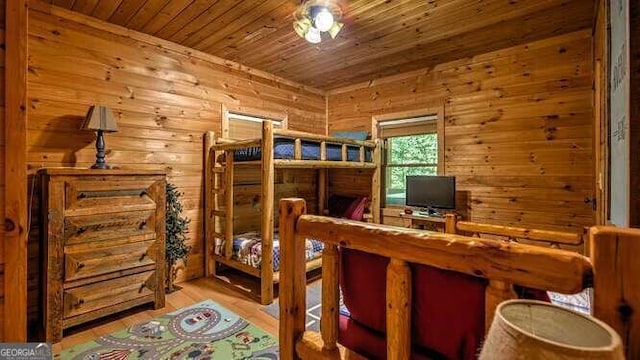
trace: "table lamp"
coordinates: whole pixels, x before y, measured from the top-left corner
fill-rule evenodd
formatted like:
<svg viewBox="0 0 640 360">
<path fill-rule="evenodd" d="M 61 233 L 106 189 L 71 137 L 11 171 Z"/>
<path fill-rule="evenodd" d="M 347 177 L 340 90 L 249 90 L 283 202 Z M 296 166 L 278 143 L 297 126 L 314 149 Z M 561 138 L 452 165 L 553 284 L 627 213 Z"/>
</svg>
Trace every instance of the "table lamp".
<svg viewBox="0 0 640 360">
<path fill-rule="evenodd" d="M 624 360 L 621 338 L 611 327 L 596 318 L 552 304 L 533 300 L 510 300 L 502 303 L 497 307 L 493 321 L 479 357 L 480 360 L 525 359 L 530 360 L 544 359 L 573 360 L 594 360 L 599 359 Z"/>
<path fill-rule="evenodd" d="M 105 106 L 99 105 L 92 105 L 89 109 L 81 129 L 90 130 L 97 130 L 96 149 L 96 162 L 90 167 L 93 169 L 109 169 L 109 167 L 105 161 L 105 149 L 104 132 L 114 132 L 118 130 L 115 118 L 111 109 Z"/>
</svg>

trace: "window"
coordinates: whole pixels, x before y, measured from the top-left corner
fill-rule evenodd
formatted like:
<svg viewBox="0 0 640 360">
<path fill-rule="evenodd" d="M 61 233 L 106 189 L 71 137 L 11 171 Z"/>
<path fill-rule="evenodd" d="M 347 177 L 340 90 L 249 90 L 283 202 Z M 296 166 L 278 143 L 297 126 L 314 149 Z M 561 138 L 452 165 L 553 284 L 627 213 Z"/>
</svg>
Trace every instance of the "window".
<svg viewBox="0 0 640 360">
<path fill-rule="evenodd" d="M 437 175 L 438 171 L 438 137 L 437 133 L 429 133 L 427 134 L 421 134 L 392 137 L 386 139 L 387 144 L 386 163 L 385 186 L 386 204 L 391 205 L 396 204 L 401 205 L 405 205 L 406 175 Z"/>
<path fill-rule="evenodd" d="M 440 117 L 439 114 L 408 117 L 387 117 L 383 119 L 374 119 L 377 129 L 378 137 L 384 139 L 386 151 L 384 158 L 384 197 L 386 205 L 404 205 L 406 196 L 406 175 L 437 175 L 439 171 L 439 163 L 441 158 L 438 131 Z"/>
<path fill-rule="evenodd" d="M 256 116 L 228 112 L 229 128 L 229 138 L 234 139 L 245 139 L 260 138 L 262 135 L 262 122 L 269 120 L 273 122 L 276 128 L 280 126 L 280 121 L 276 121 Z"/>
</svg>

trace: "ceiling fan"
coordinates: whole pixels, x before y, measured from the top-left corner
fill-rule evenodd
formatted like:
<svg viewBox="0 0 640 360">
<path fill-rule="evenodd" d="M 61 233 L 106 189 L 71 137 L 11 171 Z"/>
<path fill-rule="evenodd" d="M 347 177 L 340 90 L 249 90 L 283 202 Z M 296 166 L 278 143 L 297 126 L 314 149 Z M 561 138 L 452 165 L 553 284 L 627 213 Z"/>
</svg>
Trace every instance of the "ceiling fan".
<svg viewBox="0 0 640 360">
<path fill-rule="evenodd" d="M 322 33 L 328 33 L 334 40 L 345 24 L 339 21 L 342 19 L 342 10 L 335 2 L 327 0 L 308 0 L 303 2 L 293 14 L 294 20 L 293 26 L 295 31 L 300 37 L 305 39 L 311 43 L 316 44 L 322 42 Z"/>
</svg>

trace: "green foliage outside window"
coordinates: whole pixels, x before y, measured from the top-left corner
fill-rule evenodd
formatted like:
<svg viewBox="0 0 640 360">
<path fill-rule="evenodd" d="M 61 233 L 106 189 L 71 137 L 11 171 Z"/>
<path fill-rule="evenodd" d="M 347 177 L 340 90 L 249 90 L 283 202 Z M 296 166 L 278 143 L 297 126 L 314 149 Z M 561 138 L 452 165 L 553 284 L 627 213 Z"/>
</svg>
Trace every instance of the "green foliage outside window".
<svg viewBox="0 0 640 360">
<path fill-rule="evenodd" d="M 437 175 L 438 147 L 438 142 L 436 133 L 394 137 L 387 139 L 388 150 L 387 157 L 386 190 L 387 204 L 404 204 L 405 197 L 406 179 L 407 175 Z"/>
</svg>

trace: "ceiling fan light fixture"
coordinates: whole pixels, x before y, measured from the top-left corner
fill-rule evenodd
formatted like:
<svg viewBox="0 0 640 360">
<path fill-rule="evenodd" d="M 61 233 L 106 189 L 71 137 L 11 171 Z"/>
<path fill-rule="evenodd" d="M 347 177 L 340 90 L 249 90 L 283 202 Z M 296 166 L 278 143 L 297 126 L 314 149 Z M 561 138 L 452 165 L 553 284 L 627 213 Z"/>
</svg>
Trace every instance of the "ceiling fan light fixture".
<svg viewBox="0 0 640 360">
<path fill-rule="evenodd" d="M 305 18 L 298 20 L 294 21 L 293 25 L 294 29 L 298 36 L 302 37 L 300 38 L 305 38 L 305 37 L 312 25 L 310 20 L 306 18 Z"/>
<path fill-rule="evenodd" d="M 321 42 L 321 35 L 320 31 L 316 28 L 312 26 L 311 26 L 307 32 L 304 37 L 309 43 L 316 44 Z"/>
<path fill-rule="evenodd" d="M 316 44 L 322 42 L 322 33 L 327 32 L 333 40 L 337 35 L 345 24 L 340 22 L 342 16 L 342 12 L 339 6 L 327 0 L 305 0 L 293 14 L 294 19 L 293 26 L 297 35 L 311 43 Z"/>
<path fill-rule="evenodd" d="M 323 32 L 329 31 L 334 24 L 334 18 L 332 13 L 325 7 L 321 7 L 317 12 L 314 17 L 314 24 L 317 29 Z"/>
<path fill-rule="evenodd" d="M 334 39 L 335 39 L 342 28 L 343 28 L 344 24 L 339 22 L 334 22 L 331 28 L 327 31 L 333 40 Z"/>
</svg>

